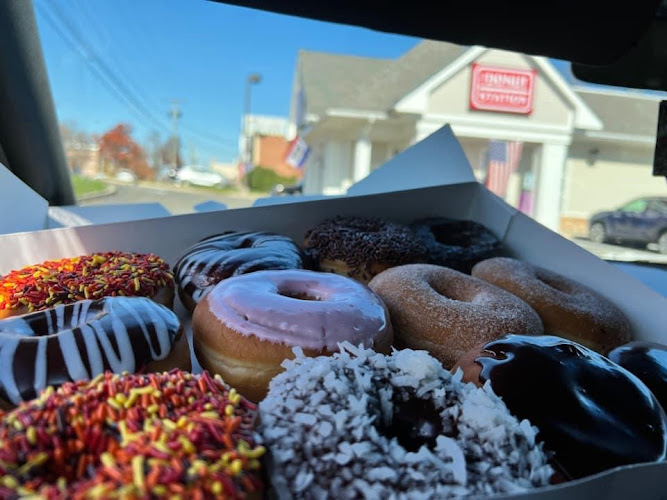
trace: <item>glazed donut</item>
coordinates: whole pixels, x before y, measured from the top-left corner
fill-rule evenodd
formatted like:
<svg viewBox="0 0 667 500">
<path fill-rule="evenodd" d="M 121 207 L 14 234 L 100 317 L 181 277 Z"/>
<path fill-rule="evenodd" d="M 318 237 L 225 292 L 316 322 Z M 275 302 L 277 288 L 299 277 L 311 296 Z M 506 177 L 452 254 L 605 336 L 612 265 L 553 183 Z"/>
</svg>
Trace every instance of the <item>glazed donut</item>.
<svg viewBox="0 0 667 500">
<path fill-rule="evenodd" d="M 176 370 L 168 373 L 144 375 L 114 375 L 107 372 L 90 381 L 67 383 L 55 391 L 51 387 L 33 400 L 4 415 L 0 423 L 0 498 L 46 498 L 54 500 L 94 498 L 261 498 L 263 487 L 259 475 L 264 448 L 258 445 L 258 437 L 254 429 L 257 408 L 219 380 L 206 374 L 194 375 Z"/>
<path fill-rule="evenodd" d="M 480 385 L 489 383 L 494 393 L 501 397 L 511 412 L 520 419 L 528 419 L 541 430 L 538 435 L 548 450 L 555 452 L 553 463 L 566 478 L 580 478 L 622 465 L 663 461 L 667 456 L 667 416 L 655 398 L 644 384 L 632 374 L 596 352 L 574 342 L 555 336 L 531 336 L 509 335 L 479 347 L 466 354 L 453 369 L 461 368 L 464 380 Z"/>
<path fill-rule="evenodd" d="M 508 291 L 528 303 L 539 315 L 544 326 L 545 334 L 554 335 L 575 341 L 600 353 L 605 353 L 612 348 L 630 341 L 630 329 L 628 321 L 621 311 L 608 300 L 593 290 L 573 280 L 548 270 L 511 258 L 498 257 L 481 262 L 474 266 L 472 275 Z"/>
<path fill-rule="evenodd" d="M 428 250 L 428 263 L 448 267 L 469 274 L 473 266 L 479 261 L 500 255 L 502 248 L 500 241 L 484 226 L 473 221 L 441 218 L 430 218 L 415 221 L 410 226 L 416 236 Z"/>
<path fill-rule="evenodd" d="M 61 304 L 67 304 L 86 299 L 98 299 L 108 296 L 131 296 L 148 297 L 170 308 L 173 304 L 173 277 L 166 262 L 154 254 L 125 253 L 114 251 L 52 261 L 48 261 L 11 272 L 0 279 L 0 319 L 42 310 Z"/>
<path fill-rule="evenodd" d="M 380 297 L 387 306 L 395 332 L 397 346 L 426 350 L 441 361 L 446 368 L 450 368 L 463 354 L 481 343 L 495 339 L 507 333 L 541 334 L 543 330 L 539 317 L 529 306 L 511 294 L 480 280 L 448 268 L 427 264 L 412 264 L 389 269 L 377 276 L 368 284 Z"/>
<path fill-rule="evenodd" d="M 667 412 L 667 346 L 652 342 L 634 341 L 616 348 L 609 352 L 607 358 L 621 366 L 635 375 L 649 388 L 661 405 Z"/>
<path fill-rule="evenodd" d="M 332 272 L 353 278 L 363 283 L 367 283 L 376 275 L 390 267 L 416 262 L 424 262 L 427 257 L 427 250 L 416 238 L 408 227 L 376 218 L 346 217 L 339 216 L 324 221 L 308 231 L 305 236 L 305 248 L 319 264 L 320 271 Z"/>
<path fill-rule="evenodd" d="M 163 360 L 182 363 L 184 357 L 189 370 L 190 357 L 186 342 L 179 342 L 184 337 L 177 316 L 167 308 L 147 298 L 108 297 L 97 301 L 86 300 L 0 321 L 0 398 L 15 405 L 33 398 L 47 386 L 58 386 L 66 382 L 93 378 L 107 370 L 119 373 L 125 371 L 134 372 L 145 367 L 150 370 Z M 186 353 L 172 352 L 175 343 L 185 344 Z"/>
<path fill-rule="evenodd" d="M 307 267 L 306 257 L 299 247 L 288 237 L 276 234 L 263 232 L 228 232 L 206 238 L 188 249 L 175 265 L 174 270 L 180 299 L 187 309 L 192 312 L 203 295 L 219 282 L 230 277 L 262 270 L 297 269 Z"/>
<path fill-rule="evenodd" d="M 228 279 L 220 283 L 205 296 L 195 310 L 192 323 L 194 350 L 202 367 L 221 376 L 249 400 L 258 401 L 266 395 L 269 381 L 282 370 L 281 363 L 286 359 L 293 357 L 292 347 L 302 347 L 308 355 L 330 354 L 336 350 L 340 341 L 348 340 L 385 352 L 389 351 L 393 338 L 393 332 L 387 311 L 381 300 L 367 287 L 351 279 L 336 275 L 303 270 L 281 270 L 277 271 L 261 271 Z"/>
<path fill-rule="evenodd" d="M 527 421 L 520 421 L 511 415 L 501 400 L 489 390 L 462 383 L 443 369 L 440 363 L 425 352 L 408 350 L 394 351 L 390 357 L 346 343 L 331 357 L 306 358 L 298 352 L 296 359 L 285 362 L 286 370 L 271 381 L 269 396 L 259 404 L 260 429 L 270 461 L 267 467 L 278 498 L 318 499 L 323 498 L 456 498 L 471 495 L 515 494 L 548 484 L 553 472 L 541 445 L 534 440 L 538 430 Z"/>
</svg>

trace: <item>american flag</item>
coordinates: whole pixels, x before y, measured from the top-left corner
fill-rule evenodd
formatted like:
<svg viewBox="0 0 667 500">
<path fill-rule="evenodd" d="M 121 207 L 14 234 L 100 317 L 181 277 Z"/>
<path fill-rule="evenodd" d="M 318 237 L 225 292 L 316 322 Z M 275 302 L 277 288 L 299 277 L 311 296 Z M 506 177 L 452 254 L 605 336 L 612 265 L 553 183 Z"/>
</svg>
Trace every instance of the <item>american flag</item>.
<svg viewBox="0 0 667 500">
<path fill-rule="evenodd" d="M 504 198 L 507 192 L 510 175 L 517 170 L 521 158 L 523 143 L 515 141 L 503 141 L 491 140 L 489 144 L 488 157 L 488 171 L 485 184 L 487 188 L 500 197 Z"/>
<path fill-rule="evenodd" d="M 310 153 L 310 148 L 306 142 L 300 137 L 298 136 L 290 142 L 286 155 L 285 162 L 294 167 L 299 169 L 303 167 Z"/>
</svg>

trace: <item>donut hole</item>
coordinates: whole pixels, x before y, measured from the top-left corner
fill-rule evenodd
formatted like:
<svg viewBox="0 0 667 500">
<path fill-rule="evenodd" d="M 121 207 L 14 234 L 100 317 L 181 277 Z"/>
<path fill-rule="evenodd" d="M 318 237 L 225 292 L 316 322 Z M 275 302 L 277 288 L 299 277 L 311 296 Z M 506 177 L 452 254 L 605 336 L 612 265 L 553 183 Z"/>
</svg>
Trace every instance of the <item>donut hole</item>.
<svg viewBox="0 0 667 500">
<path fill-rule="evenodd" d="M 557 280 L 551 278 L 540 274 L 536 274 L 537 280 L 548 287 L 562 293 L 568 294 L 572 294 L 572 289 L 567 283 Z"/>
<path fill-rule="evenodd" d="M 445 284 L 443 283 L 434 283 L 429 281 L 428 286 L 439 295 L 449 300 L 463 302 L 471 302 L 472 298 L 465 291 L 460 289 L 460 287 L 452 286 L 452 283 Z"/>
<path fill-rule="evenodd" d="M 298 300 L 317 301 L 321 300 L 318 296 L 312 295 L 307 292 L 298 291 L 281 289 L 277 293 L 282 296 Z"/>
<path fill-rule="evenodd" d="M 448 434 L 443 427 L 442 418 L 431 400 L 426 400 L 415 398 L 409 398 L 404 400 L 400 399 L 392 401 L 393 414 L 386 419 L 378 419 L 378 431 L 389 439 L 395 438 L 402 447 L 408 451 L 415 452 L 424 445 L 431 449 L 435 448 L 438 435 Z"/>
</svg>

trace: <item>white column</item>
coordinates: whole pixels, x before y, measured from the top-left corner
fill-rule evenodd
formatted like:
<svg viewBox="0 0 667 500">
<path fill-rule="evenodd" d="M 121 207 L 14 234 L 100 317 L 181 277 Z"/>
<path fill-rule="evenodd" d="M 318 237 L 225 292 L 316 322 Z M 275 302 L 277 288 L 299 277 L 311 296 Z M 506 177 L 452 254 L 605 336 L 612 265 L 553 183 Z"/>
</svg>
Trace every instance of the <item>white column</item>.
<svg viewBox="0 0 667 500">
<path fill-rule="evenodd" d="M 541 163 L 538 170 L 535 200 L 535 219 L 546 227 L 555 231 L 559 231 L 563 183 L 565 164 L 568 152 L 568 145 L 544 143 L 541 149 Z"/>
<path fill-rule="evenodd" d="M 368 134 L 365 130 L 357 140 L 354 147 L 354 156 L 353 179 L 355 183 L 366 177 L 371 172 L 371 164 L 372 144 Z"/>
</svg>

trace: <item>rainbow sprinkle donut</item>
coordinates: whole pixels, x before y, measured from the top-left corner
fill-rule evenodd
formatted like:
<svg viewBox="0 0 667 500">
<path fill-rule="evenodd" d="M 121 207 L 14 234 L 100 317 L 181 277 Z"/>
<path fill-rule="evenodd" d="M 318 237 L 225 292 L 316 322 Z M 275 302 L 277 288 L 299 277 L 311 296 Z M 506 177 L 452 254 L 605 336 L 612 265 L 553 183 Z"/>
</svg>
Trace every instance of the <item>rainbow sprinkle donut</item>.
<svg viewBox="0 0 667 500">
<path fill-rule="evenodd" d="M 97 299 L 109 296 L 134 296 L 149 297 L 171 308 L 173 301 L 174 278 L 167 263 L 159 257 L 153 254 L 126 253 L 117 251 L 113 251 L 46 262 L 12 271 L 0 279 L 0 318 L 44 310 L 57 305 L 71 303 L 86 299 Z"/>
<path fill-rule="evenodd" d="M 260 459 L 265 450 L 258 443 L 254 429 L 256 406 L 225 385 L 219 377 L 213 378 L 206 372 L 198 376 L 175 370 L 167 373 L 144 375 L 115 375 L 108 372 L 91 381 L 68 383 L 56 390 L 49 388 L 36 399 L 0 416 L 0 499 L 37 495 L 47 499 L 120 498 L 127 499 L 160 497 L 201 499 L 208 498 L 261 498 L 263 487 L 259 477 Z"/>
</svg>

